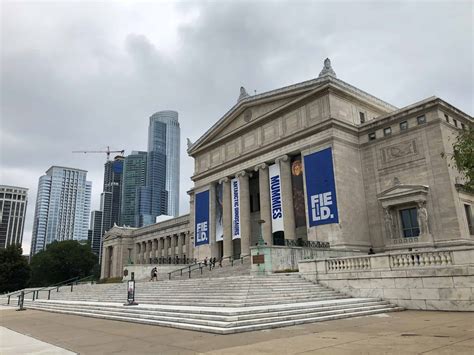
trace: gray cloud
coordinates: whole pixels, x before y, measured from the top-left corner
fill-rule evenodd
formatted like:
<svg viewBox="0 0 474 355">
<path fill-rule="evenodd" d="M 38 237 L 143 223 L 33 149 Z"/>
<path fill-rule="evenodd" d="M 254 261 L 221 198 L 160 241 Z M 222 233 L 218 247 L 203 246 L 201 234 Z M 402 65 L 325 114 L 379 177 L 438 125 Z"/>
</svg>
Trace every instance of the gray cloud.
<svg viewBox="0 0 474 355">
<path fill-rule="evenodd" d="M 44 3 L 2 2 L 1 64 L 0 183 L 22 185 L 30 188 L 28 215 L 23 245 L 29 249 L 38 177 L 52 164 L 71 166 L 86 169 L 93 184 L 93 208 L 98 207 L 105 156 L 72 154 L 71 150 L 103 148 L 108 145 L 128 152 L 146 148 L 148 117 L 157 110 L 172 109 L 179 111 L 183 138 L 181 152 L 181 212 L 188 212 L 187 191 L 191 187 L 192 161 L 186 154 L 185 136 L 195 140 L 235 103 L 240 85 L 244 85 L 250 93 L 261 92 L 316 77 L 326 56 L 331 57 L 338 77 L 395 105 L 401 107 L 435 94 L 469 114 L 473 114 L 473 31 L 471 2 L 324 2 L 302 1 L 281 2 L 271 1 L 225 1 L 221 2 L 139 3 Z"/>
</svg>

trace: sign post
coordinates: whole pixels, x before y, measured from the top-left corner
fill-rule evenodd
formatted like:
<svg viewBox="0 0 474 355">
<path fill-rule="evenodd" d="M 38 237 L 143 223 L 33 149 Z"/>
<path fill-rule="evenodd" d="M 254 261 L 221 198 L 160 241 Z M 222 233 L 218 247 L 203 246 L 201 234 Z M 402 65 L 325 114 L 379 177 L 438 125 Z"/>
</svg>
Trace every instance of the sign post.
<svg viewBox="0 0 474 355">
<path fill-rule="evenodd" d="M 130 306 L 137 305 L 139 304 L 135 302 L 135 285 L 134 276 L 132 273 L 132 278 L 127 283 L 127 303 L 123 305 L 126 306 Z"/>
</svg>

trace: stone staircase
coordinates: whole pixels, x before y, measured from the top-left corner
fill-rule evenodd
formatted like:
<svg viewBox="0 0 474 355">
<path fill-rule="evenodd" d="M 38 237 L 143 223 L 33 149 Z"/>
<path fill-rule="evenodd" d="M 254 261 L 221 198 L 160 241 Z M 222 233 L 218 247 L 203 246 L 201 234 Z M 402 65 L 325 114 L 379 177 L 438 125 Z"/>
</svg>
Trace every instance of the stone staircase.
<svg viewBox="0 0 474 355">
<path fill-rule="evenodd" d="M 222 266 L 217 265 L 213 268 L 210 268 L 209 265 L 205 267 L 200 268 L 196 265 L 192 266 L 191 278 L 218 278 L 235 276 L 239 276 L 250 275 L 251 265 L 251 261 L 249 257 L 242 259 L 235 260 L 232 265 L 229 261 L 225 261 Z M 172 273 L 171 280 L 180 280 L 189 279 L 189 274 L 188 269 L 184 269 L 182 273 L 178 271 Z M 168 281 L 168 274 L 165 274 L 163 279 Z"/>
<path fill-rule="evenodd" d="M 52 290 L 50 300 L 44 299 L 48 296 L 40 291 L 39 299 L 33 301 L 29 298 L 25 300 L 26 308 L 76 315 L 164 326 L 222 334 L 227 334 L 288 326 L 292 325 L 395 311 L 402 309 L 380 300 L 372 298 L 350 298 L 320 285 L 307 281 L 294 274 L 283 274 L 264 277 L 238 276 L 215 278 L 188 279 L 175 281 L 143 282 L 136 282 L 136 298 L 137 306 L 124 306 L 126 295 L 126 284 L 77 285 L 72 293 L 68 287 L 61 288 L 59 292 Z"/>
</svg>

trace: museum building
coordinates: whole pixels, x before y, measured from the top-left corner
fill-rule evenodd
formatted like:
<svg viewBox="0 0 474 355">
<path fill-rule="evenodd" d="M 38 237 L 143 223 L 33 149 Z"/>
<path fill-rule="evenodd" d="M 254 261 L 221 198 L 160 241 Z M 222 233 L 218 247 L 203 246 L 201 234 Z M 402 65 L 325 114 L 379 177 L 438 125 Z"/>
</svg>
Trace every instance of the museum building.
<svg viewBox="0 0 474 355">
<path fill-rule="evenodd" d="M 403 108 L 397 108 L 337 78 L 328 58 L 318 78 L 256 95 L 249 95 L 243 87 L 235 105 L 194 143 L 188 142 L 188 154 L 194 158 L 193 188 L 188 193 L 190 197 L 190 214 L 143 228 L 114 227 L 105 235 L 101 277 L 120 277 L 126 264 L 181 263 L 208 258 L 227 259 L 250 255 L 252 246 L 263 245 L 270 247 L 352 251 L 366 254 L 371 249 L 375 252 L 401 251 L 474 246 L 473 212 L 474 196 L 463 188 L 463 178 L 446 157 L 452 152 L 452 145 L 458 132 L 472 128 L 473 118 L 439 98 L 431 97 Z"/>
</svg>

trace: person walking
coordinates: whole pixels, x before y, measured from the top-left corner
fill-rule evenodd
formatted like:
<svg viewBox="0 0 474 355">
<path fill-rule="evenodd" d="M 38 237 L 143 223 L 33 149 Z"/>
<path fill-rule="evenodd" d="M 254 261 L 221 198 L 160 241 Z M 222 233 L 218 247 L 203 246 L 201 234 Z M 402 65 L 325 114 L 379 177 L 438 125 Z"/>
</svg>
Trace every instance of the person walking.
<svg viewBox="0 0 474 355">
<path fill-rule="evenodd" d="M 150 281 L 158 281 L 157 278 L 158 274 L 157 276 L 157 269 L 158 268 L 154 267 L 151 272 L 151 277 Z"/>
</svg>

